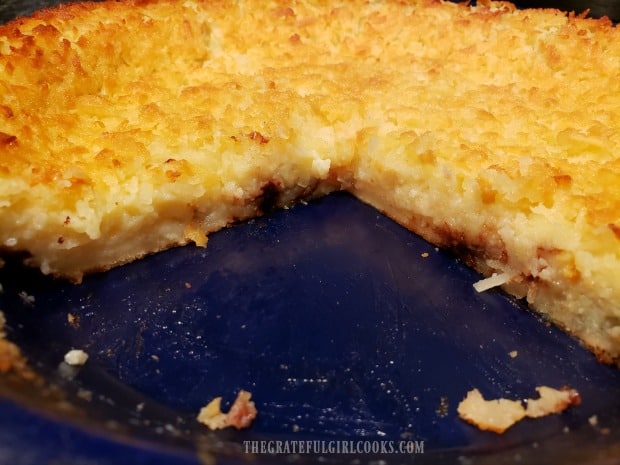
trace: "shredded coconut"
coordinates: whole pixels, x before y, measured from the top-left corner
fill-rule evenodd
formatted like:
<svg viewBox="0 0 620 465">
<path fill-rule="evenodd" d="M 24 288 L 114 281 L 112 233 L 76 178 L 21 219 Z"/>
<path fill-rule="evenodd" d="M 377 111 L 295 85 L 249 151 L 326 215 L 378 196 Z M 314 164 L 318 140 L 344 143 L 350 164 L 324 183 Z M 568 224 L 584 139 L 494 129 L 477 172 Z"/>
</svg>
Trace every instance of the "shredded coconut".
<svg viewBox="0 0 620 465">
<path fill-rule="evenodd" d="M 501 273 L 493 273 L 490 277 L 480 280 L 473 284 L 473 286 L 477 292 L 483 292 L 488 290 L 505 284 L 511 280 L 515 276 L 511 273 L 507 272 Z"/>
</svg>

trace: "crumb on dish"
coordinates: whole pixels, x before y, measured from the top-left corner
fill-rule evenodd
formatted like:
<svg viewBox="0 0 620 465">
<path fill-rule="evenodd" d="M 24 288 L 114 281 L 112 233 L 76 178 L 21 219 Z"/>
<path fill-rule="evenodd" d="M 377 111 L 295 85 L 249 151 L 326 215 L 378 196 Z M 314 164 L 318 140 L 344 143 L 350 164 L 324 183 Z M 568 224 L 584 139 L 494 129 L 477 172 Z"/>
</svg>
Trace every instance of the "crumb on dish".
<svg viewBox="0 0 620 465">
<path fill-rule="evenodd" d="M 65 363 L 72 366 L 81 366 L 85 364 L 88 359 L 88 354 L 84 351 L 80 349 L 72 349 L 65 354 L 64 359 Z"/>
<path fill-rule="evenodd" d="M 228 413 L 221 412 L 221 405 L 222 397 L 217 397 L 207 404 L 206 406 L 202 407 L 197 417 L 197 420 L 212 430 L 222 429 L 228 427 L 233 427 L 237 429 L 243 429 L 249 427 L 257 415 L 257 410 L 254 403 L 251 399 L 251 393 L 242 389 L 238 394 Z"/>
<path fill-rule="evenodd" d="M 505 398 L 486 400 L 477 388 L 468 392 L 464 400 L 460 402 L 457 410 L 460 418 L 482 430 L 486 430 L 501 434 L 516 423 L 527 417 L 532 418 L 537 418 L 556 413 L 560 413 L 572 405 L 578 405 L 581 401 L 579 393 L 574 389 L 566 387 L 558 390 L 547 386 L 535 387 L 540 397 L 533 399 L 529 398 L 523 401 L 506 399 Z"/>
</svg>

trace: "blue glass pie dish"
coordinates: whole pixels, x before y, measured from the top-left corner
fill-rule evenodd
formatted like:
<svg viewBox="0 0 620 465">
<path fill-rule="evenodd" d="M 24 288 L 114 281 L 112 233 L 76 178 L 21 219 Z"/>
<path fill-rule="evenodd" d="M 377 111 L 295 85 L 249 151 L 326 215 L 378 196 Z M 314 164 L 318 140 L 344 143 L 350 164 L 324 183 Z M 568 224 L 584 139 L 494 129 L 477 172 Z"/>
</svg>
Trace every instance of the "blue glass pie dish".
<svg viewBox="0 0 620 465">
<path fill-rule="evenodd" d="M 37 374 L 37 382 L 6 374 L 0 378 L 0 463 L 21 464 L 61 463 L 92 464 L 144 463 L 203 464 L 344 463 L 348 464 L 435 463 L 484 464 L 523 463 L 608 464 L 620 459 L 620 369 L 601 364 L 573 338 L 529 312 L 524 304 L 494 290 L 478 294 L 471 285 L 481 278 L 450 253 L 439 250 L 351 196 L 342 193 L 228 228 L 210 236 L 208 248 L 185 247 L 173 249 L 86 279 L 80 286 L 46 277 L 9 259 L 0 272 L 0 308 L 5 313 L 7 338 L 18 345 Z M 539 385 L 576 388 L 583 402 L 560 414 L 519 423 L 502 435 L 481 431 L 459 419 L 455 408 L 470 389 L 477 388 L 488 398 L 528 399 Z M 252 392 L 259 414 L 250 429 L 211 431 L 195 419 L 201 407 L 219 395 L 227 408 L 241 388 Z M 252 444 L 301 444 L 309 441 L 313 444 L 415 444 L 414 449 L 395 454 L 380 450 L 364 453 L 257 453 Z M 44 4 L 13 1 L 0 6 L 3 21 Z M 77 347 L 90 355 L 86 365 L 74 368 L 63 363 L 64 353 Z"/>
</svg>

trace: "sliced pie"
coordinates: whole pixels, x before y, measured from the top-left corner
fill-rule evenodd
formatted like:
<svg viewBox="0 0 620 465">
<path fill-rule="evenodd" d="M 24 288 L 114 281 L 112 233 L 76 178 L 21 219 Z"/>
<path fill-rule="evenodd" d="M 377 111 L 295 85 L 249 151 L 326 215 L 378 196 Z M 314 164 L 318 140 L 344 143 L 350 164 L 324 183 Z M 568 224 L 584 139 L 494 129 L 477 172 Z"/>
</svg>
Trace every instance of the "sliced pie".
<svg viewBox="0 0 620 465">
<path fill-rule="evenodd" d="M 435 244 L 455 250 L 489 279 L 480 286 L 501 285 L 514 296 L 526 298 L 532 308 L 581 339 L 604 362 L 620 361 L 620 34 L 610 21 L 589 19 L 553 10 L 519 10 L 506 2 L 478 2 L 477 6 L 432 0 L 394 1 L 339 0 L 138 1 L 81 3 L 50 9 L 0 27 L 0 243 L 5 253 L 27 253 L 26 263 L 50 274 L 80 281 L 85 273 L 104 270 L 163 249 L 192 242 L 204 246 L 210 232 L 266 211 L 337 190 L 347 190 Z"/>
</svg>

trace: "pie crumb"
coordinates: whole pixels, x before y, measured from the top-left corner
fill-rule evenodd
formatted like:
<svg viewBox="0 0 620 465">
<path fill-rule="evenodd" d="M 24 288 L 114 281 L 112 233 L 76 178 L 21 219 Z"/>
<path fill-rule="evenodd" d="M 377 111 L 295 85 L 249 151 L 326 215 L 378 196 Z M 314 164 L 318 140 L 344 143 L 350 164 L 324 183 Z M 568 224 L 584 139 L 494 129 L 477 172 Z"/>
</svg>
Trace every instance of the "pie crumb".
<svg viewBox="0 0 620 465">
<path fill-rule="evenodd" d="M 579 394 L 575 389 L 565 388 L 559 390 L 544 386 L 536 387 L 540 397 L 537 399 L 527 399 L 526 415 L 531 418 L 536 418 L 560 412 L 572 405 L 578 405 L 581 401 Z"/>
<path fill-rule="evenodd" d="M 254 403 L 251 399 L 251 393 L 242 389 L 238 394 L 228 413 L 221 412 L 221 403 L 222 397 L 217 397 L 201 409 L 197 417 L 197 420 L 212 430 L 222 429 L 228 427 L 233 427 L 237 429 L 241 429 L 249 427 L 257 415 L 257 411 Z"/>
<path fill-rule="evenodd" d="M 458 411 L 460 418 L 482 430 L 488 430 L 500 434 L 525 417 L 525 410 L 520 401 L 504 399 L 485 400 L 478 389 L 473 389 L 467 393 L 466 397 L 458 406 Z"/>
<path fill-rule="evenodd" d="M 19 348 L 13 343 L 6 339 L 5 327 L 6 321 L 4 313 L 0 310 L 0 375 L 4 375 L 12 372 L 24 380 L 31 381 L 37 380 L 38 378 L 34 371 L 30 368 L 26 359 L 22 354 Z"/>
<path fill-rule="evenodd" d="M 547 386 L 540 386 L 535 388 L 539 395 L 539 399 L 525 399 L 526 408 L 521 401 L 499 398 L 501 399 L 485 400 L 477 388 L 468 392 L 466 397 L 459 405 L 457 410 L 461 419 L 476 426 L 482 430 L 489 430 L 501 434 L 516 423 L 526 417 L 537 418 L 563 411 L 571 405 L 577 405 L 582 401 L 579 393 L 574 389 L 566 387 L 558 390 Z"/>
<path fill-rule="evenodd" d="M 65 363 L 72 366 L 80 366 L 85 364 L 88 359 L 88 354 L 82 350 L 78 349 L 73 349 L 65 354 L 64 359 Z"/>
<path fill-rule="evenodd" d="M 69 325 L 77 329 L 78 327 L 79 329 L 79 315 L 76 315 L 71 313 L 67 313 L 67 321 Z"/>
</svg>

